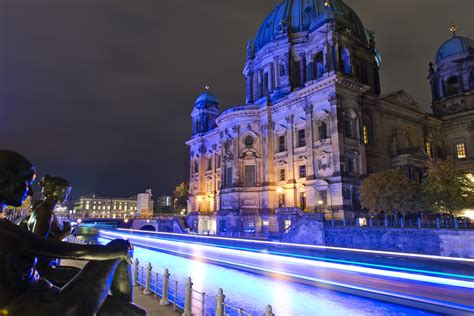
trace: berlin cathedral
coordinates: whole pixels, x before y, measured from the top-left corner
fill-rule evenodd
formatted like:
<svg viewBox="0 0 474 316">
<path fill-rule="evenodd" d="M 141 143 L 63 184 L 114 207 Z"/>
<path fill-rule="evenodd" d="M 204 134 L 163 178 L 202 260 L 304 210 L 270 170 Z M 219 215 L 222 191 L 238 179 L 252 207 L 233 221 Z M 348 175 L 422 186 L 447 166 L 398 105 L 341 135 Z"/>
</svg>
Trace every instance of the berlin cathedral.
<svg viewBox="0 0 474 316">
<path fill-rule="evenodd" d="M 259 215 L 293 211 L 330 212 L 337 218 L 343 218 L 360 208 L 358 189 L 362 179 L 369 174 L 391 168 L 401 168 L 413 181 L 420 181 L 424 174 L 427 159 L 453 156 L 467 172 L 474 174 L 474 40 L 456 35 L 456 26 L 451 26 L 452 35 L 439 47 L 433 63 L 428 66 L 427 85 L 432 91 L 432 113 L 427 112 L 403 90 L 381 94 L 379 67 L 381 60 L 374 41 L 374 33 L 367 30 L 355 12 L 341 0 L 284 0 L 266 17 L 255 37 L 247 46 L 247 57 L 243 71 L 246 81 L 246 105 L 232 107 L 224 111 L 220 110 L 218 99 L 208 89 L 196 99 L 192 113 L 192 138 L 187 143 L 190 147 L 190 193 L 187 211 L 214 216 L 221 214 Z"/>
</svg>

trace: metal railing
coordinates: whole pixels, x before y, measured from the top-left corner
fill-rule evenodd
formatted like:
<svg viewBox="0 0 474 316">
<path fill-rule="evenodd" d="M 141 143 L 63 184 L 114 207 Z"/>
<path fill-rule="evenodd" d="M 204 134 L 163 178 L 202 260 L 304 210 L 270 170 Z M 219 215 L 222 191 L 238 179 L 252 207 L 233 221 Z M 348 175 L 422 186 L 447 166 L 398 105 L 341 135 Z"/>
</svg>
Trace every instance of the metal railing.
<svg viewBox="0 0 474 316">
<path fill-rule="evenodd" d="M 151 263 L 144 265 L 140 264 L 139 258 L 135 258 L 133 265 L 133 284 L 138 287 L 146 295 L 150 295 L 159 300 L 160 305 L 172 305 L 173 310 L 183 312 L 183 316 L 206 316 L 210 315 L 223 316 L 250 316 L 253 314 L 241 308 L 234 306 L 225 302 L 225 296 L 222 289 L 219 288 L 215 296 L 193 288 L 193 283 L 190 277 L 185 280 L 178 280 L 171 278 L 168 269 L 165 269 L 163 273 L 154 272 Z M 273 316 L 272 306 L 268 305 L 265 312 L 264 316 Z"/>
<path fill-rule="evenodd" d="M 349 227 L 353 226 L 358 227 L 402 228 L 420 228 L 443 229 L 474 229 L 474 224 L 467 218 L 460 218 L 444 216 L 434 216 L 430 215 L 416 216 L 405 217 L 401 216 L 399 217 L 384 215 L 369 215 L 357 216 L 356 218 L 339 220 L 333 219 L 325 219 L 324 222 L 325 226 L 332 227 Z"/>
</svg>

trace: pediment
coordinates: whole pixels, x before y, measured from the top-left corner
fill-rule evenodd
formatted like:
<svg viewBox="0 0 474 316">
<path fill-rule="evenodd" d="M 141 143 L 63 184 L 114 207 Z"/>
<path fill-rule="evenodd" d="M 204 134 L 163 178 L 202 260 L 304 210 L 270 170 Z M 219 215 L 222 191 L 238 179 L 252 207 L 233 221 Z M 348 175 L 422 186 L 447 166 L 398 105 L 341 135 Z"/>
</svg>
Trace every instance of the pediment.
<svg viewBox="0 0 474 316">
<path fill-rule="evenodd" d="M 421 105 L 416 102 L 405 90 L 401 90 L 387 94 L 381 96 L 380 99 L 381 100 L 388 103 L 414 111 L 421 113 L 426 113 L 426 112 Z"/>
</svg>

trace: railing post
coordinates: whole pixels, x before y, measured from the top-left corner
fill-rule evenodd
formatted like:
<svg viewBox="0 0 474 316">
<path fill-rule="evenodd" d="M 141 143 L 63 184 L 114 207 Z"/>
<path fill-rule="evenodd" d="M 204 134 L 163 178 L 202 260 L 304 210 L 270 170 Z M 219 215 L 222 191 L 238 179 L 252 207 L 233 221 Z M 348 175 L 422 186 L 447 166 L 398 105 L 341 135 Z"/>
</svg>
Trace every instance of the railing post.
<svg viewBox="0 0 474 316">
<path fill-rule="evenodd" d="M 423 227 L 422 226 L 421 218 L 419 216 L 417 219 L 417 227 L 419 228 Z"/>
<path fill-rule="evenodd" d="M 174 295 L 173 310 L 176 311 L 177 309 L 177 299 L 178 285 L 178 281 L 175 281 L 175 290 Z"/>
<path fill-rule="evenodd" d="M 134 262 L 133 277 L 133 284 L 134 286 L 138 286 L 138 276 L 139 262 L 138 258 L 135 258 Z"/>
<path fill-rule="evenodd" d="M 440 227 L 440 221 L 439 217 L 436 217 L 436 228 L 439 229 Z"/>
<path fill-rule="evenodd" d="M 387 214 L 384 214 L 384 225 L 386 229 L 388 226 L 388 219 Z"/>
<path fill-rule="evenodd" d="M 192 311 L 192 286 L 193 284 L 190 277 L 188 277 L 186 282 L 185 291 L 185 299 L 183 316 L 193 316 Z"/>
<path fill-rule="evenodd" d="M 219 288 L 216 299 L 216 307 L 215 316 L 225 316 L 225 309 L 224 302 L 225 296 L 223 293 L 223 289 L 221 288 Z"/>
<path fill-rule="evenodd" d="M 404 216 L 400 217 L 400 227 L 403 228 L 404 228 L 405 224 L 404 223 L 404 217 L 402 217 Z"/>
<path fill-rule="evenodd" d="M 148 263 L 146 270 L 145 289 L 144 287 L 143 294 L 147 295 L 151 293 L 150 289 L 151 281 L 152 271 L 152 267 L 151 263 Z"/>
<path fill-rule="evenodd" d="M 167 305 L 169 304 L 168 293 L 169 283 L 169 279 L 170 275 L 168 269 L 165 269 L 165 271 L 163 275 L 163 284 L 162 297 L 160 301 L 160 305 Z"/>
<path fill-rule="evenodd" d="M 372 227 L 373 227 L 373 219 L 371 215 L 369 218 L 369 226 Z"/>
<path fill-rule="evenodd" d="M 456 217 L 455 216 L 453 220 L 454 224 L 454 229 L 459 229 L 459 225 L 458 221 Z"/>
<path fill-rule="evenodd" d="M 266 308 L 264 316 L 276 316 L 273 314 L 272 307 L 271 305 L 267 305 Z"/>
</svg>

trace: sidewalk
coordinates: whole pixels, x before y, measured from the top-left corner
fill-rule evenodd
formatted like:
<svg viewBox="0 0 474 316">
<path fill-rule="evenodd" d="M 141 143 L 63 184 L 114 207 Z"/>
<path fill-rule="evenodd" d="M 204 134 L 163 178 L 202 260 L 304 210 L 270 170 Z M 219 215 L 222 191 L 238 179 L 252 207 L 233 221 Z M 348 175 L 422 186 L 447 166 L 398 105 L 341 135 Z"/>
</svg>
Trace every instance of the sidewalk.
<svg viewBox="0 0 474 316">
<path fill-rule="evenodd" d="M 139 287 L 134 287 L 134 303 L 142 308 L 146 310 L 149 316 L 177 316 L 182 314 L 178 311 L 173 311 L 173 305 L 164 306 L 160 305 L 159 298 L 155 299 L 153 295 L 145 295 Z M 61 260 L 62 265 L 71 266 L 81 268 L 87 263 L 86 261 L 68 260 Z"/>
</svg>

